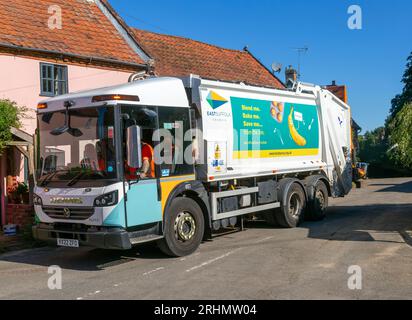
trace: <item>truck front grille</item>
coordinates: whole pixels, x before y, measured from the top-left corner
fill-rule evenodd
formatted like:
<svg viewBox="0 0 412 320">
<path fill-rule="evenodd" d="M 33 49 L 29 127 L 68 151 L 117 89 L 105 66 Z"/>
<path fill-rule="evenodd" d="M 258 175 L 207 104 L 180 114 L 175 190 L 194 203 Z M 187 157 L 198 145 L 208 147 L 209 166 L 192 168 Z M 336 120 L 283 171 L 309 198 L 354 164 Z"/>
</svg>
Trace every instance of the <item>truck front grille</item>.
<svg viewBox="0 0 412 320">
<path fill-rule="evenodd" d="M 55 219 L 66 220 L 85 220 L 91 217 L 94 213 L 94 208 L 90 208 L 72 207 L 68 208 L 60 207 L 43 207 L 43 212 L 48 216 L 51 218 Z"/>
</svg>

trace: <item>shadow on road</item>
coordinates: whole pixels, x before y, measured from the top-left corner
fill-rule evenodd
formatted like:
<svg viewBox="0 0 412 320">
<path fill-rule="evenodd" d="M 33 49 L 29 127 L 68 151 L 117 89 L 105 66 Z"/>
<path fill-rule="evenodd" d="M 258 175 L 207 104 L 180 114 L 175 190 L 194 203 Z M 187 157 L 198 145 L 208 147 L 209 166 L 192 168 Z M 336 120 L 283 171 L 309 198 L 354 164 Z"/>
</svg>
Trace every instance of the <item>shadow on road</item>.
<svg viewBox="0 0 412 320">
<path fill-rule="evenodd" d="M 115 266 L 142 259 L 166 259 L 167 257 L 157 248 L 155 244 L 145 244 L 126 251 L 122 251 L 84 248 L 80 249 L 60 248 L 48 247 L 35 250 L 28 252 L 27 250 L 15 253 L 7 254 L 0 256 L 0 261 L 48 267 L 52 265 L 57 265 L 64 269 L 83 271 L 98 271 Z"/>
<path fill-rule="evenodd" d="M 354 206 L 336 206 L 329 208 L 327 219 L 322 222 L 306 223 L 301 226 L 309 229 L 309 238 L 320 239 L 334 241 L 355 241 L 366 242 L 371 241 L 404 243 L 403 242 L 391 240 L 383 240 L 386 234 L 397 233 L 402 237 L 408 245 L 412 246 L 412 239 L 409 235 L 409 230 L 412 230 L 412 204 L 378 204 L 374 205 Z M 383 239 L 376 239 L 377 236 Z"/>
<path fill-rule="evenodd" d="M 369 186 L 381 187 L 385 187 L 386 185 L 386 188 L 381 189 L 374 192 L 380 192 L 378 193 L 385 192 L 404 193 L 412 193 L 412 181 L 407 182 L 398 184 L 370 184 Z"/>
<path fill-rule="evenodd" d="M 397 243 L 406 243 L 412 247 L 412 240 L 411 233 L 407 231 L 412 229 L 412 204 L 378 204 L 374 205 L 354 206 L 334 206 L 329 208 L 327 219 L 320 222 L 305 222 L 299 227 L 308 230 L 308 238 L 335 241 L 382 242 Z M 142 261 L 146 260 L 171 259 L 162 254 L 155 244 L 145 244 L 128 251 L 119 251 L 91 249 L 45 248 L 37 250 L 0 256 L 0 261 L 48 267 L 52 265 L 58 265 L 65 269 L 84 271 L 98 271 L 130 262 L 138 260 Z M 263 221 L 252 221 L 245 225 L 247 229 L 274 229 L 274 236 L 277 230 Z M 225 235 L 236 241 L 238 235 L 234 234 Z M 394 233 L 400 234 L 399 241 L 391 235 L 385 236 Z M 219 238 L 215 238 L 215 245 L 219 245 Z M 278 236 L 283 238 L 283 234 Z M 403 189 L 402 184 L 399 188 Z"/>
<path fill-rule="evenodd" d="M 353 206 L 335 206 L 328 208 L 328 213 L 327 217 L 324 221 L 312 222 L 305 222 L 299 227 L 308 230 L 308 238 L 336 241 L 380 242 L 399 243 L 406 243 L 412 247 L 412 203 L 410 204 L 384 204 Z M 276 227 L 271 227 L 264 221 L 258 221 L 248 222 L 245 226 L 249 229 L 276 229 Z M 384 240 L 386 234 L 393 234 L 398 233 L 405 241 Z"/>
</svg>

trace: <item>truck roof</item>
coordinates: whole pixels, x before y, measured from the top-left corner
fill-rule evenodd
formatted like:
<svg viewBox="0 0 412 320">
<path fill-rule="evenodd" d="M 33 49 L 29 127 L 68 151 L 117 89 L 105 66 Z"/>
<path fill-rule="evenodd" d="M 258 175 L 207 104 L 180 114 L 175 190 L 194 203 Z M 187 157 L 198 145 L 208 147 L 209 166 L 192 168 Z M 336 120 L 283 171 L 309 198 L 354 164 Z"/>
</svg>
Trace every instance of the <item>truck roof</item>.
<svg viewBox="0 0 412 320">
<path fill-rule="evenodd" d="M 107 87 L 67 94 L 51 98 L 40 102 L 42 105 L 47 104 L 47 107 L 43 106 L 43 109 L 39 109 L 39 113 L 58 111 L 64 109 L 65 102 L 70 101 L 74 103 L 72 108 L 78 108 L 92 106 L 99 106 L 108 102 L 119 103 L 116 99 L 105 100 L 104 103 L 100 102 L 92 102 L 94 96 L 109 96 L 122 95 L 138 97 L 139 102 L 134 99 L 120 101 L 123 104 L 132 104 L 158 106 L 179 107 L 189 107 L 189 104 L 183 83 L 181 79 L 169 77 L 162 78 L 152 78 L 120 85 Z"/>
</svg>

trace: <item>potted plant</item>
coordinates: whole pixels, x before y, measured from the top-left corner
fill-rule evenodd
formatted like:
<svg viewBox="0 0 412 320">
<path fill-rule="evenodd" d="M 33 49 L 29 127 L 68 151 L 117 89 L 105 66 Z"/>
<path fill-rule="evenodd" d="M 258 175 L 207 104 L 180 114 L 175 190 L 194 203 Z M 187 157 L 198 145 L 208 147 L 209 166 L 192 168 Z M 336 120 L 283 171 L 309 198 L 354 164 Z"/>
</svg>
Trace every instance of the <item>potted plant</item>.
<svg viewBox="0 0 412 320">
<path fill-rule="evenodd" d="M 22 183 L 18 183 L 16 190 L 16 192 L 18 196 L 19 202 L 22 204 L 28 204 L 29 200 L 29 189 L 27 184 L 23 182 Z"/>
</svg>

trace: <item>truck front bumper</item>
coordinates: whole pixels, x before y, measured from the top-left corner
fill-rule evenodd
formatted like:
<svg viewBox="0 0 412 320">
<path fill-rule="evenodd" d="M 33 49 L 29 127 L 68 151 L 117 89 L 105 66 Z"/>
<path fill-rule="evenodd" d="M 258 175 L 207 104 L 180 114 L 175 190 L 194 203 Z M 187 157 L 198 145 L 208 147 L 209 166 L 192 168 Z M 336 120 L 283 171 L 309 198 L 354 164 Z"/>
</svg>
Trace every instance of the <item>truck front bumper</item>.
<svg viewBox="0 0 412 320">
<path fill-rule="evenodd" d="M 116 228 L 103 231 L 87 231 L 57 230 L 50 226 L 42 225 L 37 225 L 32 228 L 34 238 L 38 240 L 47 242 L 51 244 L 57 245 L 57 239 L 71 239 L 79 241 L 80 246 L 116 250 L 128 250 L 132 248 L 128 232 L 122 229 Z"/>
</svg>

